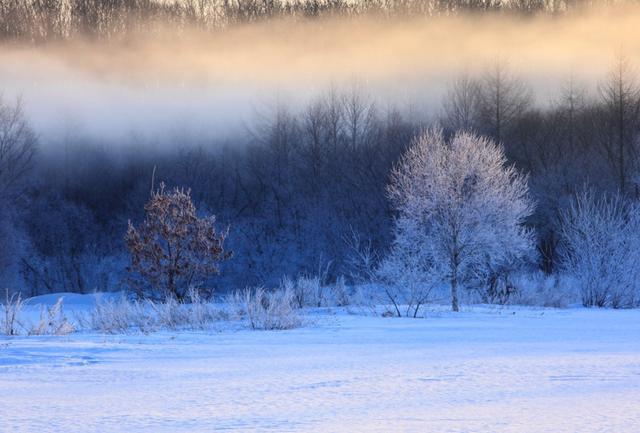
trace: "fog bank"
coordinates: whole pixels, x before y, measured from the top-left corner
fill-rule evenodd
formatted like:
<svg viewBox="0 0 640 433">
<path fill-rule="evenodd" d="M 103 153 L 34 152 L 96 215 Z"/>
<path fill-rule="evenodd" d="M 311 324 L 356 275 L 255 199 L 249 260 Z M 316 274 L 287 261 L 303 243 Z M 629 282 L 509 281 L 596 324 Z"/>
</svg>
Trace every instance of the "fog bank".
<svg viewBox="0 0 640 433">
<path fill-rule="evenodd" d="M 234 27 L 214 34 L 194 32 L 177 34 L 169 29 L 161 33 L 131 37 L 115 42 L 62 42 L 36 46 L 6 45 L 0 47 L 0 88 L 9 99 L 22 94 L 28 114 L 44 142 L 53 141 L 65 134 L 76 133 L 111 141 L 134 135 L 155 139 L 164 139 L 185 131 L 207 138 L 223 139 L 240 130 L 260 112 L 278 101 L 293 104 L 304 102 L 330 86 L 348 86 L 356 82 L 377 100 L 382 109 L 392 104 L 425 117 L 438 111 L 442 94 L 452 77 L 464 71 L 477 75 L 502 58 L 533 87 L 538 104 L 545 104 L 555 97 L 563 81 L 572 75 L 591 89 L 610 67 L 616 54 L 622 50 L 632 63 L 638 63 L 640 50 L 639 7 L 626 7 L 561 17 L 507 18 L 504 14 L 446 18 L 423 18 L 411 20 L 338 19 L 298 22 L 280 21 Z"/>
</svg>

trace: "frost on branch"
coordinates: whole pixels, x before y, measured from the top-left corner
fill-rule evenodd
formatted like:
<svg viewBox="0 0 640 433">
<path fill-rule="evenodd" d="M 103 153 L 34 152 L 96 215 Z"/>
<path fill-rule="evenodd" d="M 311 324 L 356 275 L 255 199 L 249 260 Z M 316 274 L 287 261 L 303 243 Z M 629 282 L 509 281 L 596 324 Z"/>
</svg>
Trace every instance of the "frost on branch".
<svg viewBox="0 0 640 433">
<path fill-rule="evenodd" d="M 392 179 L 388 189 L 391 200 L 398 213 L 395 223 L 395 239 L 388 262 L 396 263 L 389 268 L 398 271 L 406 278 L 410 276 L 398 263 L 418 274 L 413 278 L 426 288 L 435 280 L 450 284 L 453 311 L 458 311 L 458 286 L 487 287 L 487 283 L 495 274 L 503 272 L 533 252 L 533 234 L 523 226 L 535 207 L 529 197 L 527 178 L 508 165 L 502 149 L 489 140 L 466 132 L 459 132 L 447 142 L 440 129 L 431 129 L 416 139 L 392 174 Z M 408 263 L 406 257 L 415 263 Z"/>
<path fill-rule="evenodd" d="M 417 317 L 421 307 L 429 301 L 433 290 L 438 282 L 437 277 L 432 268 L 433 261 L 427 256 L 428 250 L 424 244 L 425 240 L 419 233 L 416 221 L 406 218 L 400 217 L 396 220 L 395 229 L 395 237 L 392 247 L 392 253 L 385 257 L 376 269 L 377 280 L 382 284 L 386 298 L 392 304 L 394 312 L 397 316 Z"/>
<path fill-rule="evenodd" d="M 176 189 L 167 193 L 163 183 L 157 192 L 153 192 L 150 201 L 145 205 L 146 219 L 137 229 L 130 221 L 125 239 L 131 258 L 130 272 L 136 276 L 138 280 L 166 296 L 182 299 L 190 286 L 199 285 L 204 277 L 219 273 L 219 263 L 229 258 L 232 253 L 224 251 L 224 243 L 227 232 L 218 232 L 215 227 L 215 217 L 198 218 L 189 190 Z"/>
<path fill-rule="evenodd" d="M 584 306 L 612 307 L 617 308 L 636 306 L 640 304 L 640 229 L 640 208 L 637 203 L 627 200 L 619 195 L 599 196 L 592 192 L 583 192 L 575 197 L 571 204 L 561 215 L 561 233 L 562 237 L 561 260 L 564 270 L 577 281 Z"/>
</svg>

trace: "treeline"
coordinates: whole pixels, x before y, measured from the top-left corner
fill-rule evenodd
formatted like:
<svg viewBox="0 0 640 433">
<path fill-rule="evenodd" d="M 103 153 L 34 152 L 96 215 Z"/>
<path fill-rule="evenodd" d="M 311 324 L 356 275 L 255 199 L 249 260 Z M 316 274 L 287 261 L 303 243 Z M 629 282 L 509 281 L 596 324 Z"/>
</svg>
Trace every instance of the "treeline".
<svg viewBox="0 0 640 433">
<path fill-rule="evenodd" d="M 361 88 L 329 89 L 298 111 L 280 104 L 253 122 L 250 137 L 219 144 L 185 137 L 166 147 L 132 141 L 115 147 L 73 138 L 42 148 L 35 156 L 36 138 L 19 106 L 4 100 L 0 114 L 0 190 L 3 202 L 0 228 L 2 282 L 29 292 L 111 290 L 122 287 L 129 262 L 123 239 L 129 221 L 140 222 L 154 184 L 190 188 L 198 211 L 216 215 L 220 229 L 230 226 L 226 246 L 235 255 L 221 266 L 221 274 L 208 283 L 219 288 L 276 283 L 284 275 L 323 274 L 330 279 L 354 274 L 354 251 L 364 248 L 384 254 L 391 246 L 394 215 L 386 193 L 389 174 L 413 138 L 425 128 L 439 123 L 447 137 L 459 130 L 474 131 L 503 144 L 507 158 L 520 172 L 529 174 L 528 183 L 537 208 L 526 224 L 535 231 L 538 256 L 530 265 L 549 273 L 558 272 L 557 261 L 560 254 L 559 214 L 577 193 L 590 187 L 599 193 L 619 192 L 629 200 L 637 200 L 640 176 L 640 88 L 630 65 L 622 56 L 591 94 L 570 79 L 555 101 L 542 105 L 534 104 L 533 91 L 503 63 L 479 76 L 461 76 L 451 85 L 438 119 L 410 119 L 398 110 L 384 107 Z"/>
<path fill-rule="evenodd" d="M 348 91 L 329 90 L 300 113 L 291 113 L 286 106 L 277 106 L 253 125 L 250 139 L 239 139 L 229 144 L 192 142 L 186 137 L 167 147 L 132 143 L 110 147 L 80 140 L 71 140 L 41 150 L 32 171 L 23 180 L 22 194 L 15 197 L 13 223 L 3 227 L 14 230 L 12 237 L 23 241 L 4 243 L 4 255 L 15 262 L 11 268 L 31 290 L 109 290 L 121 284 L 129 260 L 123 242 L 128 220 L 141 221 L 154 179 L 156 188 L 159 182 L 192 189 L 192 196 L 199 210 L 215 214 L 221 227 L 231 225 L 226 247 L 234 252 L 234 258 L 225 264 L 216 284 L 236 287 L 277 282 L 283 275 L 316 274 L 329 265 L 332 275 L 342 271 L 347 251 L 345 241 L 353 232 L 374 241 L 376 248 L 383 248 L 391 235 L 387 226 L 390 215 L 384 192 L 390 168 L 417 130 L 417 126 L 403 119 L 399 112 L 378 110 L 373 100 L 355 88 Z"/>
<path fill-rule="evenodd" d="M 480 78 L 462 76 L 456 80 L 445 99 L 441 122 L 448 131 L 463 130 L 476 131 L 503 145 L 507 156 L 522 172 L 529 174 L 529 184 L 537 203 L 536 212 L 530 223 L 536 228 L 539 240 L 540 263 L 545 272 L 554 272 L 558 250 L 557 221 L 559 212 L 577 192 L 590 188 L 603 192 L 617 192 L 636 199 L 639 195 L 639 174 L 640 91 L 634 67 L 624 55 L 619 55 L 607 76 L 601 78 L 594 92 L 589 91 L 571 77 L 565 82 L 557 97 L 544 108 L 535 107 L 533 91 L 524 82 L 499 63 Z"/>
<path fill-rule="evenodd" d="M 424 16 L 446 16 L 474 12 L 504 12 L 528 15 L 541 13 L 558 14 L 580 7 L 617 3 L 617 0 L 0 0 L 0 39 L 40 42 L 81 37 L 108 39 L 144 32 L 167 26 L 175 30 L 212 30 L 235 24 L 253 22 L 275 18 L 290 18 L 295 19 L 334 16 L 346 16 L 375 15 L 379 17 Z"/>
</svg>

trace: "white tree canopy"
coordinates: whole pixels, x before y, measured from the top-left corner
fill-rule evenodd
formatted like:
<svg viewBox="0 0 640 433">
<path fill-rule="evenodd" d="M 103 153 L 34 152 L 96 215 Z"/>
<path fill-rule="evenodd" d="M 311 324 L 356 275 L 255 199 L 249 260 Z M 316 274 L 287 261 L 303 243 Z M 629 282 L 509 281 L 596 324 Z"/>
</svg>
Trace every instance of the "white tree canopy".
<svg viewBox="0 0 640 433">
<path fill-rule="evenodd" d="M 457 287 L 473 279 L 482 280 L 530 254 L 534 245 L 532 232 L 524 226 L 525 220 L 533 213 L 534 205 L 529 196 L 527 178 L 507 163 L 503 150 L 488 139 L 465 132 L 458 133 L 447 142 L 441 129 L 431 129 L 416 139 L 393 172 L 388 191 L 390 198 L 398 213 L 396 221 L 396 237 L 392 255 L 407 249 L 407 243 L 419 244 L 421 267 L 441 281 L 448 281 L 451 285 L 453 310 L 458 310 Z"/>
</svg>

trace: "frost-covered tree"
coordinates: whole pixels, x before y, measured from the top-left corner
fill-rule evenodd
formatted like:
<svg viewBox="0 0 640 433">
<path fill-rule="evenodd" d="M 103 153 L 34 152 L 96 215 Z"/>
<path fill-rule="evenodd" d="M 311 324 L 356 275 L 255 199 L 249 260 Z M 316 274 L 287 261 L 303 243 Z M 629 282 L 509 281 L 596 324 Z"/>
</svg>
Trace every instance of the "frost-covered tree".
<svg viewBox="0 0 640 433">
<path fill-rule="evenodd" d="M 198 218 L 189 192 L 177 188 L 170 192 L 166 192 L 163 183 L 158 191 L 152 193 L 152 197 L 145 207 L 147 219 L 137 228 L 130 223 L 125 238 L 131 257 L 130 271 L 140 277 L 154 289 L 162 291 L 165 295 L 182 299 L 188 288 L 198 282 L 199 278 L 205 277 L 219 272 L 219 262 L 230 257 L 230 253 L 224 251 L 224 242 L 227 232 L 218 232 L 215 227 L 215 217 Z"/>
<path fill-rule="evenodd" d="M 489 140 L 466 132 L 458 133 L 448 142 L 440 129 L 431 129 L 415 140 L 393 172 L 388 192 L 397 212 L 395 245 L 392 256 L 408 242 L 420 244 L 422 267 L 429 273 L 450 284 L 453 311 L 459 310 L 458 287 L 474 281 L 486 281 L 492 272 L 529 255 L 533 248 L 533 235 L 524 225 L 525 219 L 531 215 L 534 206 L 529 196 L 526 176 L 519 174 L 514 167 L 508 165 L 502 149 Z M 410 236 L 405 235 L 406 220 L 414 224 Z"/>
<path fill-rule="evenodd" d="M 398 317 L 403 315 L 417 317 L 420 308 L 430 300 L 431 293 L 438 282 L 437 276 L 431 269 L 432 261 L 429 255 L 429 248 L 425 243 L 426 239 L 422 236 L 417 221 L 401 217 L 396 220 L 395 231 L 395 237 L 392 247 L 392 254 L 387 255 L 381 262 L 376 270 L 376 280 L 380 282 L 384 290 L 387 300 L 391 302 Z"/>
<path fill-rule="evenodd" d="M 577 281 L 583 305 L 603 307 L 608 306 L 616 308 L 637 306 L 640 300 L 640 207 L 618 195 L 598 195 L 592 191 L 578 194 L 567 208 L 561 214 L 561 223 L 560 232 L 562 236 L 561 260 L 564 270 Z"/>
</svg>

